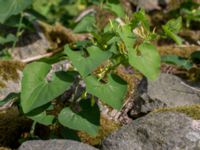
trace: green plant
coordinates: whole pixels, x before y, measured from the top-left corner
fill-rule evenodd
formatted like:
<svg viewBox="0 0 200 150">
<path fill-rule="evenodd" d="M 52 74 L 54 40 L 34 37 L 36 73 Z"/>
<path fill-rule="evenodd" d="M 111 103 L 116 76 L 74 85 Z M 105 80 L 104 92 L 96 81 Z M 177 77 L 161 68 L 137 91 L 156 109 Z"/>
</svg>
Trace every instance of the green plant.
<svg viewBox="0 0 200 150">
<path fill-rule="evenodd" d="M 25 9 L 32 4 L 32 0 L 7 0 L 8 1 L 1 0 L 0 3 L 1 4 L 0 7 L 1 12 L 0 13 L 1 14 L 0 17 L 0 23 L 4 23 L 10 16 L 19 14 L 20 13 Z"/>
<path fill-rule="evenodd" d="M 193 21 L 200 22 L 200 9 L 191 9 L 193 10 L 187 9 L 183 9 L 182 8 L 181 13 L 184 17 L 186 20 L 186 27 L 190 27 L 191 21 Z"/>
<path fill-rule="evenodd" d="M 164 31 L 164 32 L 166 35 L 167 36 L 171 38 L 179 45 L 181 45 L 183 41 L 183 39 L 178 36 L 177 33 L 179 33 L 182 27 L 182 18 L 180 17 L 176 19 L 172 19 L 170 20 L 164 25 L 162 27 Z"/>
<path fill-rule="evenodd" d="M 191 22 L 197 22 L 197 25 L 200 21 L 200 12 L 199 5 L 200 7 L 199 3 L 196 3 L 192 0 L 187 0 L 181 4 L 178 8 L 170 12 L 170 15 L 174 17 L 177 17 L 182 16 L 184 25 L 188 28 L 192 27 L 191 26 Z"/>
<path fill-rule="evenodd" d="M 126 66 L 130 64 L 141 72 L 150 79 L 154 79 L 159 75 L 160 57 L 155 47 L 150 42 L 153 38 L 154 33 L 151 32 L 144 11 L 141 11 L 134 14 L 134 18 L 138 18 L 127 22 L 124 26 L 120 26 L 117 22 L 111 21 L 102 33 L 94 33 L 94 41 L 87 44 L 83 43 L 78 45 L 73 46 L 76 50 L 73 49 L 70 45 L 66 45 L 64 49 L 62 58 L 69 59 L 72 63 L 73 67 L 71 71 L 54 73 L 49 77 L 49 72 L 52 65 L 45 62 L 35 62 L 27 65 L 24 71 L 24 76 L 22 81 L 21 104 L 22 109 L 26 116 L 38 122 L 46 125 L 51 124 L 55 121 L 59 122 L 63 125 L 70 128 L 87 132 L 92 135 L 97 134 L 99 123 L 99 109 L 93 97 L 97 97 L 105 103 L 118 110 L 122 108 L 124 99 L 127 92 L 127 83 L 115 73 L 115 69 L 121 64 Z M 87 86 L 81 97 L 72 96 L 70 104 L 64 105 L 62 110 L 55 115 L 46 113 L 54 109 L 53 100 L 70 88 L 74 83 L 75 78 L 79 82 L 84 81 Z M 77 94 L 75 89 L 74 95 Z M 135 29 L 135 33 L 131 32 Z M 84 97 L 84 93 L 88 93 Z M 100 66 L 104 63 L 103 67 Z"/>
<path fill-rule="evenodd" d="M 23 11 L 32 4 L 33 1 L 31 0 L 23 1 L 25 0 L 10 0 L 6 1 L 2 0 L 0 2 L 0 25 L 2 29 L 0 31 L 0 46 L 12 43 L 12 47 L 10 48 L 14 48 L 19 38 L 22 34 L 23 33 L 23 29 L 25 26 L 23 23 L 24 16 Z M 0 57 L 4 53 L 3 58 L 9 58 L 9 54 L 7 52 L 8 50 L 5 46 L 4 48 L 1 52 Z M 7 30 L 6 27 L 12 28 L 16 28 L 16 33 L 11 33 L 7 34 Z M 6 57 L 4 56 L 6 53 Z"/>
<path fill-rule="evenodd" d="M 70 44 L 66 45 L 63 51 L 52 62 L 51 58 L 27 64 L 23 72 L 22 87 L 19 106 L 26 117 L 30 118 L 36 122 L 46 125 L 50 125 L 55 123 L 59 123 L 67 127 L 72 129 L 84 131 L 94 136 L 97 133 L 99 125 L 100 111 L 97 102 L 97 97 L 106 104 L 118 110 L 122 108 L 124 99 L 127 92 L 127 83 L 120 77 L 116 74 L 116 68 L 120 65 L 126 66 L 130 65 L 134 68 L 142 73 L 149 79 L 154 80 L 159 75 L 160 69 L 160 57 L 155 46 L 150 42 L 157 37 L 153 30 L 152 32 L 144 11 L 142 10 L 133 14 L 133 18 L 125 19 L 124 25 L 120 25 L 116 20 L 110 20 L 110 23 L 101 31 L 93 31 L 92 33 L 94 38 L 92 40 L 79 42 L 74 44 Z M 15 5 L 10 2 L 1 0 L 0 4 L 5 3 L 10 6 L 18 6 L 8 13 L 4 10 L 1 17 L 1 23 L 5 22 L 11 15 L 15 15 L 19 13 L 30 5 L 33 1 L 21 0 L 15 0 Z M 71 61 L 73 67 L 67 71 L 51 72 L 51 65 L 63 59 L 67 59 Z M 109 9 L 118 15 L 123 16 L 122 10 L 119 12 L 114 8 L 119 7 L 116 2 L 108 1 L 106 9 Z M 59 96 L 68 90 L 74 90 L 70 98 L 70 99 L 62 101 Z M 80 82 L 85 82 L 86 88 L 80 93 L 77 92 L 80 87 Z M 60 103 L 62 107 L 57 108 Z"/>
</svg>

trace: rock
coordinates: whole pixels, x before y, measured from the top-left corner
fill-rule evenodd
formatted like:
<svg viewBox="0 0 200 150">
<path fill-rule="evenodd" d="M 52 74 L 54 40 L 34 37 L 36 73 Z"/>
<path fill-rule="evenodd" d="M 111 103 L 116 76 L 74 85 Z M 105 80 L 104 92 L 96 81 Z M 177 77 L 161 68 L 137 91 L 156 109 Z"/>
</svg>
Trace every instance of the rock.
<svg viewBox="0 0 200 150">
<path fill-rule="evenodd" d="M 170 3 L 171 0 L 129 0 L 131 3 L 139 8 L 142 8 L 146 10 L 146 11 L 159 10 L 161 9 L 161 6 L 165 6 Z"/>
<path fill-rule="evenodd" d="M 181 4 L 187 1 L 188 0 L 176 0 L 178 1 L 172 0 L 129 0 L 130 2 L 131 3 L 139 8 L 142 8 L 146 10 L 146 11 L 161 10 L 162 8 L 166 8 L 169 11 L 179 8 Z M 191 1 L 199 4 L 200 2 L 200 0 L 193 0 Z"/>
<path fill-rule="evenodd" d="M 165 107 L 173 107 L 191 105 L 196 104 L 200 104 L 200 94 L 198 89 L 197 91 L 197 88 L 192 87 L 188 85 L 182 80 L 178 77 L 177 76 L 163 73 L 162 72 L 160 76 L 157 80 L 153 81 L 148 81 L 145 79 L 142 80 L 138 88 L 138 95 L 135 99 L 133 103 L 133 107 L 130 111 L 130 115 L 132 118 L 136 118 L 154 110 L 157 109 Z"/>
<path fill-rule="evenodd" d="M 130 124 L 123 127 L 118 131 L 112 134 L 103 141 L 101 150 L 200 150 L 200 120 L 193 120 L 185 115 L 186 114 L 167 112 L 162 112 L 160 113 L 152 113 L 144 117 L 135 120 Z"/>
<path fill-rule="evenodd" d="M 154 10 L 158 10 L 161 9 L 159 5 L 159 1 L 157 0 L 130 0 L 130 2 L 139 8 L 142 8 L 148 11 Z"/>
<path fill-rule="evenodd" d="M 18 149 L 19 150 L 97 150 L 96 148 L 89 146 L 89 145 L 74 141 L 68 140 L 49 140 L 45 141 L 39 140 L 35 140 L 31 141 L 28 141 L 22 144 Z"/>
</svg>

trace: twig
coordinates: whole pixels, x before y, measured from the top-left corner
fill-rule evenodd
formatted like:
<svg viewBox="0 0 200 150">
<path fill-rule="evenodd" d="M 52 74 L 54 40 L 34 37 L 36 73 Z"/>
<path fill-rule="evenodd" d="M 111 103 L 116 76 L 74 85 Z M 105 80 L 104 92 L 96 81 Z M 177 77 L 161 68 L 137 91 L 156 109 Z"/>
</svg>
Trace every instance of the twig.
<svg viewBox="0 0 200 150">
<path fill-rule="evenodd" d="M 89 8 L 80 13 L 80 15 L 75 19 L 75 23 L 80 22 L 78 21 L 82 20 L 82 18 L 83 18 L 87 15 L 91 13 L 95 13 L 96 12 L 95 8 L 91 7 L 93 8 Z"/>
<path fill-rule="evenodd" d="M 199 88 L 195 88 L 187 84 L 182 81 L 181 80 L 181 84 L 182 84 L 187 87 L 199 92 L 200 92 L 200 89 Z"/>
<path fill-rule="evenodd" d="M 32 57 L 26 59 L 20 60 L 24 63 L 30 63 L 34 61 L 36 61 L 40 59 L 50 57 L 59 52 L 61 51 L 59 50 L 60 51 L 56 51 L 50 52 L 45 54 Z"/>
</svg>

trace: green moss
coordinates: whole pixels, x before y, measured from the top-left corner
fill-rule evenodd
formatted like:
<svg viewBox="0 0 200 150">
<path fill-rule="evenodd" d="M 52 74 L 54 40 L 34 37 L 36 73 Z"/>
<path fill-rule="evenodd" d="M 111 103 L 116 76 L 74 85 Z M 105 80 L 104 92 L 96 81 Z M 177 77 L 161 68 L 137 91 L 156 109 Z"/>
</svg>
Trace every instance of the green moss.
<svg viewBox="0 0 200 150">
<path fill-rule="evenodd" d="M 12 150 L 10 148 L 2 147 L 0 147 L 0 150 Z"/>
<path fill-rule="evenodd" d="M 4 82 L 3 81 L 14 80 L 12 81 L 17 81 L 19 78 L 18 70 L 23 70 L 24 66 L 24 64 L 18 61 L 0 61 L 0 74 L 1 80 L 4 80 L 2 81 L 0 81 L 0 88 L 2 88 L 6 86 Z"/>
<path fill-rule="evenodd" d="M 189 106 L 183 106 L 172 108 L 165 108 L 156 110 L 153 112 L 168 112 L 166 111 L 174 112 L 178 112 L 183 113 L 192 118 L 196 120 L 200 120 L 200 105 L 191 105 Z"/>
<path fill-rule="evenodd" d="M 4 88 L 6 85 L 4 82 L 0 81 L 0 88 Z"/>
</svg>

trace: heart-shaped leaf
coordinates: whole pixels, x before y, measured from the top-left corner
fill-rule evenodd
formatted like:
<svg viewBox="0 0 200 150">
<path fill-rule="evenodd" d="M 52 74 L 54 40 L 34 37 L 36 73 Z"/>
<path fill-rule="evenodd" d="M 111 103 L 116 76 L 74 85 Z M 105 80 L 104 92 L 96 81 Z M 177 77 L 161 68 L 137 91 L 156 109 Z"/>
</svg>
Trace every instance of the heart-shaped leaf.
<svg viewBox="0 0 200 150">
<path fill-rule="evenodd" d="M 152 44 L 145 42 L 139 46 L 138 49 L 135 49 L 129 50 L 128 56 L 129 58 L 129 62 L 130 64 L 141 72 L 148 78 L 152 80 L 156 79 L 160 72 L 160 57 L 158 52 L 155 47 Z"/>
<path fill-rule="evenodd" d="M 41 124 L 45 125 L 49 125 L 53 124 L 53 120 L 55 119 L 55 116 L 51 115 L 47 115 L 46 112 L 46 111 L 43 112 L 34 116 L 29 117 L 31 116 L 29 116 L 27 117 Z"/>
<path fill-rule="evenodd" d="M 86 88 L 88 92 L 96 96 L 104 102 L 114 108 L 118 110 L 120 110 L 123 104 L 124 99 L 126 95 L 127 89 L 127 83 L 119 77 L 117 75 L 111 74 L 113 75 L 108 75 L 108 82 L 105 84 L 102 83 L 97 80 L 94 76 L 90 76 L 86 77 L 85 81 L 86 85 Z"/>
<path fill-rule="evenodd" d="M 32 0 L 0 0 L 0 23 L 4 23 L 6 19 L 8 19 L 10 16 L 15 15 L 19 13 L 25 9 L 32 4 Z"/>
<path fill-rule="evenodd" d="M 52 66 L 48 64 L 43 62 L 35 62 L 26 66 L 23 73 L 22 85 L 21 98 L 21 105 L 24 113 L 27 113 L 31 111 L 36 108 L 37 108 L 46 104 L 63 93 L 65 91 L 70 88 L 73 82 L 74 76 L 75 75 L 71 72 L 56 72 L 52 77 L 51 81 L 48 81 L 46 78 Z"/>
<path fill-rule="evenodd" d="M 89 56 L 87 57 L 82 56 L 82 55 L 81 51 L 74 51 L 70 49 L 68 45 L 65 47 L 65 51 L 69 57 L 72 62 L 72 63 L 78 70 L 83 77 L 86 77 L 88 75 L 97 68 L 100 64 L 108 59 L 112 56 L 112 53 L 108 51 L 103 51 L 99 48 L 96 46 L 92 46 L 88 48 L 87 49 L 88 54 L 89 52 Z"/>
<path fill-rule="evenodd" d="M 100 112 L 97 104 L 96 104 L 93 106 L 91 106 L 91 104 L 90 100 L 81 100 L 80 104 L 81 110 L 80 112 L 76 112 L 72 111 L 69 107 L 64 108 L 60 113 L 58 117 L 59 122 L 64 126 L 76 130 L 84 131 L 88 133 L 93 136 L 94 136 L 97 134 L 99 127 L 100 121 L 99 123 L 100 117 Z"/>
</svg>

